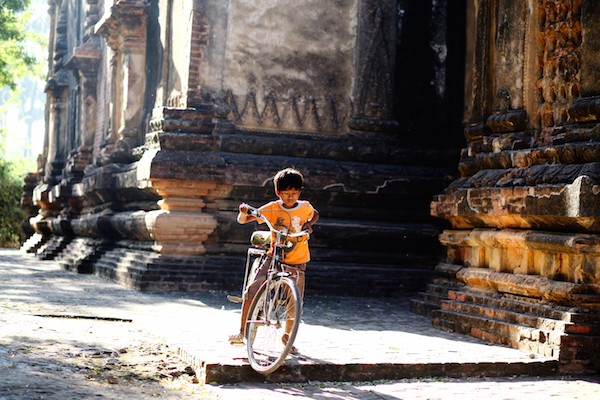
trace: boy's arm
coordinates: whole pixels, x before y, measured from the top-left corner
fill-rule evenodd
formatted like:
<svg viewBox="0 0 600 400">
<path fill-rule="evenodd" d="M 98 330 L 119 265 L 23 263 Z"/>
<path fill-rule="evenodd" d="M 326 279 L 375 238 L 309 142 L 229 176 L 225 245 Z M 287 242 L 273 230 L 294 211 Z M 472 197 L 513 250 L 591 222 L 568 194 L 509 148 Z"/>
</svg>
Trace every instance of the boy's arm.
<svg viewBox="0 0 600 400">
<path fill-rule="evenodd" d="M 247 213 L 249 209 L 247 204 L 242 202 L 239 206 L 239 212 L 237 218 L 238 223 L 243 224 L 256 220 L 256 217 L 252 216 Z"/>
<path fill-rule="evenodd" d="M 313 217 L 309 220 L 306 221 L 302 228 L 302 230 L 304 230 L 308 229 L 310 234 L 311 233 L 313 232 L 312 225 L 314 225 L 318 220 L 320 215 L 318 211 L 315 208 Z"/>
</svg>

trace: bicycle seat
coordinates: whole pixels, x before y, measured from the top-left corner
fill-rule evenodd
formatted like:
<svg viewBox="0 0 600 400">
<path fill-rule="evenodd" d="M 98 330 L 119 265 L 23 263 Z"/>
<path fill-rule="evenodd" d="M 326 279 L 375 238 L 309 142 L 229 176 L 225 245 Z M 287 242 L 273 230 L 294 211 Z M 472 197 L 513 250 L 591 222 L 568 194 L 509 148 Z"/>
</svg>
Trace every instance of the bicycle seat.
<svg viewBox="0 0 600 400">
<path fill-rule="evenodd" d="M 265 247 L 269 245 L 271 241 L 271 233 L 268 231 L 256 231 L 252 234 L 250 242 L 254 246 L 261 247 Z"/>
</svg>

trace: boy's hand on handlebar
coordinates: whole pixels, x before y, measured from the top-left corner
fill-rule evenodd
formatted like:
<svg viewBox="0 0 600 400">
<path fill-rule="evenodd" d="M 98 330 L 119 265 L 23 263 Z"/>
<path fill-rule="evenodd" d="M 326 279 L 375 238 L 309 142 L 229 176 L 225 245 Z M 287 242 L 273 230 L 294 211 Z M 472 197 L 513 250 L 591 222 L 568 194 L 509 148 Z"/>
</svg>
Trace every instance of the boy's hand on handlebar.
<svg viewBox="0 0 600 400">
<path fill-rule="evenodd" d="M 242 202 L 239 206 L 239 213 L 237 219 L 238 222 L 242 224 L 253 221 L 256 219 L 256 214 L 252 214 L 252 210 L 255 210 L 247 204 Z"/>
<path fill-rule="evenodd" d="M 313 231 L 312 226 L 309 222 L 305 222 L 303 226 L 302 227 L 303 232 L 304 230 L 308 230 L 309 233 L 312 233 Z"/>
</svg>

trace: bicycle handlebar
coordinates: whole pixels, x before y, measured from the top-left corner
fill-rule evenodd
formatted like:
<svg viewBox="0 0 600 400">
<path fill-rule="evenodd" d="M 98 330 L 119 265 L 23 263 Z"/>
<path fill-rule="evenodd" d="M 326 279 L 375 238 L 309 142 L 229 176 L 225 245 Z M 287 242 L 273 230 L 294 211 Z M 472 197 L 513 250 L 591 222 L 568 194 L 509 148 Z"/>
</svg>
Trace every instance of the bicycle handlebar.
<svg viewBox="0 0 600 400">
<path fill-rule="evenodd" d="M 258 209 L 247 204 L 245 204 L 248 208 L 247 214 L 253 216 L 258 219 L 259 217 L 266 223 L 270 230 L 280 234 L 284 236 L 291 237 L 297 237 L 307 235 L 307 241 L 310 235 L 309 230 L 304 230 L 299 232 L 291 233 L 286 233 L 273 227 L 273 226 L 267 218 L 263 218 L 262 215 Z"/>
</svg>

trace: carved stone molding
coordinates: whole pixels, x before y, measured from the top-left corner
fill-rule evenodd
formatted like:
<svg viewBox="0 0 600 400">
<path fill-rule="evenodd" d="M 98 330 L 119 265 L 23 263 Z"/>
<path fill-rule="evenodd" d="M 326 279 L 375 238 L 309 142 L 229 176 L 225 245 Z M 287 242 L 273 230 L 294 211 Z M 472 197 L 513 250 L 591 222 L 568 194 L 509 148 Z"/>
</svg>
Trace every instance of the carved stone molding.
<svg viewBox="0 0 600 400">
<path fill-rule="evenodd" d="M 73 54 L 65 61 L 65 68 L 72 69 L 79 71 L 82 75 L 88 79 L 97 79 L 96 75 L 98 71 L 98 64 L 101 57 L 101 49 L 94 47 L 83 46 L 81 47 L 77 47 L 73 49 Z"/>
<path fill-rule="evenodd" d="M 32 194 L 32 203 L 40 208 L 38 218 L 40 220 L 47 217 L 53 216 L 57 208 L 49 201 L 49 194 L 51 190 L 51 186 L 47 184 L 40 184 L 33 189 Z M 44 231 L 39 233 L 45 233 Z"/>
<path fill-rule="evenodd" d="M 101 13 L 100 7 L 98 3 L 99 0 L 87 0 L 87 3 L 85 13 L 86 18 L 84 27 L 86 33 L 83 41 L 88 41 L 90 37 L 94 35 L 94 29 L 95 25 L 100 19 L 100 11 Z"/>
<path fill-rule="evenodd" d="M 560 145 L 548 146 L 518 150 L 504 150 L 496 152 L 483 152 L 472 155 L 468 157 L 463 156 L 459 165 L 459 169 L 463 177 L 467 177 L 472 176 L 487 169 L 499 169 L 522 168 L 537 165 L 542 165 L 546 164 L 544 168 L 573 168 L 572 164 L 576 164 L 580 165 L 584 164 L 597 162 L 600 158 L 600 143 L 596 140 L 591 140 L 587 142 L 577 142 Z M 513 140 L 520 140 L 525 139 L 522 137 L 517 137 Z M 566 164 L 561 167 L 555 164 Z"/>
<path fill-rule="evenodd" d="M 560 184 L 571 183 L 575 181 L 577 177 L 584 175 L 600 182 L 600 163 L 594 162 L 595 163 L 577 164 L 549 164 L 533 165 L 521 168 L 497 169 L 487 169 L 480 171 L 472 177 L 464 178 L 454 181 L 446 190 L 447 193 L 451 193 L 456 190 L 463 188 L 504 187 L 513 187 L 534 186 L 548 184 Z"/>
<path fill-rule="evenodd" d="M 85 146 L 80 146 L 77 150 L 72 152 L 62 167 L 61 175 L 57 177 L 57 181 L 55 185 L 48 187 L 48 201 L 55 207 L 61 209 L 60 216 L 67 219 L 61 222 L 61 226 L 65 229 L 71 230 L 69 220 L 79 215 L 82 207 L 81 201 L 74 196 L 72 191 L 73 185 L 81 181 L 83 177 L 85 167 L 92 161 L 92 153 L 90 149 Z"/>
<path fill-rule="evenodd" d="M 493 114 L 485 121 L 492 131 L 496 133 L 501 133 L 522 131 L 527 128 L 527 113 L 522 109 L 517 110 L 510 110 L 504 113 Z"/>
<path fill-rule="evenodd" d="M 211 193 L 217 191 L 230 190 L 230 186 L 211 182 L 187 181 L 164 179 L 151 179 L 148 183 L 162 198 L 158 203 L 161 209 L 146 213 L 144 219 L 150 239 L 155 241 L 152 249 L 158 253 L 165 255 L 197 255 L 206 253 L 204 243 L 217 226 L 217 219 L 212 215 L 201 211 L 206 207 L 205 200 L 210 197 Z"/>
<path fill-rule="evenodd" d="M 594 122 L 600 120 L 600 96 L 596 96 L 594 97 L 588 97 L 576 99 L 573 104 L 569 109 L 569 115 L 574 121 L 579 122 Z"/>
<path fill-rule="evenodd" d="M 485 123 L 480 123 L 478 124 L 474 124 L 466 127 L 464 131 L 465 137 L 471 145 L 477 141 L 481 141 L 483 137 L 490 135 L 492 132 L 489 126 Z"/>
<path fill-rule="evenodd" d="M 512 109 L 511 107 L 512 103 L 510 93 L 506 90 L 499 90 L 496 94 L 494 101 L 494 114 L 490 115 L 487 120 L 486 123 L 493 133 L 502 133 L 524 131 L 527 127 L 527 113 L 522 109 Z"/>
<path fill-rule="evenodd" d="M 210 134 L 214 130 L 215 124 L 213 121 L 215 114 L 215 105 L 211 103 L 205 103 L 203 104 L 198 104 L 193 108 L 182 108 L 162 107 L 154 110 L 150 124 L 152 132 L 174 132 L 191 133 Z"/>
<path fill-rule="evenodd" d="M 488 268 L 475 268 L 471 267 L 462 269 L 455 275 L 458 280 L 465 283 L 471 288 L 475 288 L 541 299 L 563 305 L 579 306 L 584 305 L 595 305 L 600 304 L 600 286 L 587 284 L 581 285 L 569 282 L 556 281 L 552 278 L 541 277 L 533 275 L 526 276 L 510 273 L 498 272 Z M 523 261 L 521 257 L 526 259 L 534 255 L 524 254 L 518 254 L 518 261 Z M 544 254 L 545 261 L 556 257 Z M 585 273 L 577 261 L 579 274 Z M 507 254 L 509 249 L 503 249 Z M 558 264 L 555 268 L 562 268 Z M 498 249 L 494 249 L 499 253 Z"/>
</svg>

